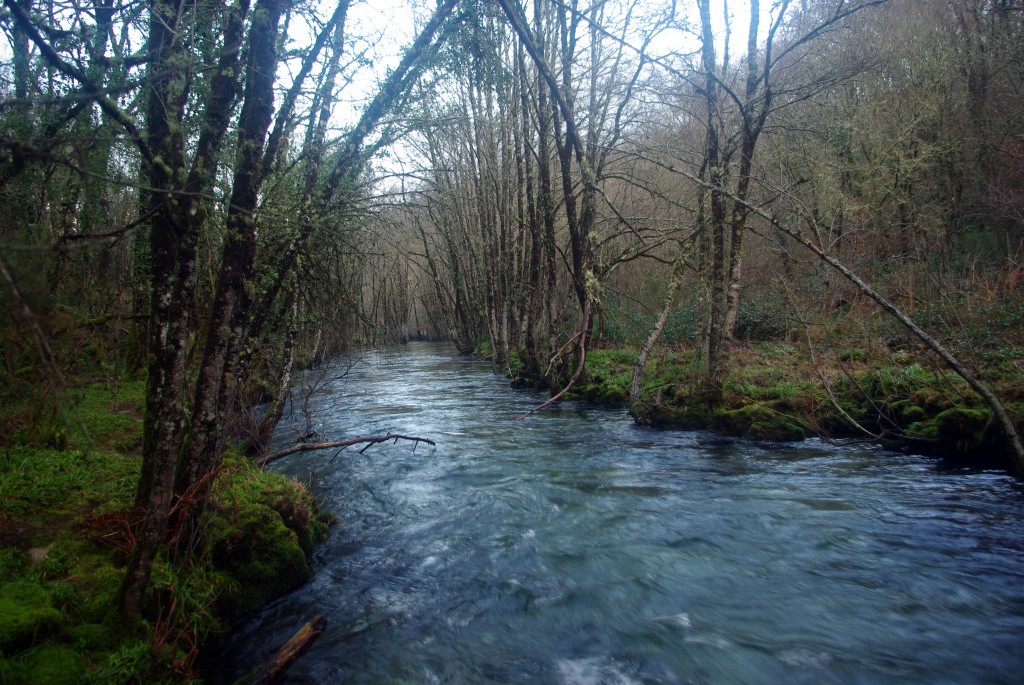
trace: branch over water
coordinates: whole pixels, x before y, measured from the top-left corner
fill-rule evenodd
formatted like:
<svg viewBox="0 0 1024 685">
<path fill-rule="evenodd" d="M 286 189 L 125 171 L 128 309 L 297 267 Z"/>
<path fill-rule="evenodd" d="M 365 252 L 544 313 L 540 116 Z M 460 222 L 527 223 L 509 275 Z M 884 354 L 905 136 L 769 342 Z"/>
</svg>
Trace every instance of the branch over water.
<svg viewBox="0 0 1024 685">
<path fill-rule="evenodd" d="M 262 467 L 271 462 L 300 452 L 334 448 L 342 448 L 359 444 L 366 444 L 360 453 L 365 452 L 371 445 L 389 441 L 407 440 L 417 444 L 421 442 L 432 446 L 436 446 L 435 442 L 427 438 L 388 433 L 382 436 L 369 436 L 353 438 L 346 440 L 293 445 L 293 446 L 276 452 L 256 460 L 256 464 Z"/>
</svg>

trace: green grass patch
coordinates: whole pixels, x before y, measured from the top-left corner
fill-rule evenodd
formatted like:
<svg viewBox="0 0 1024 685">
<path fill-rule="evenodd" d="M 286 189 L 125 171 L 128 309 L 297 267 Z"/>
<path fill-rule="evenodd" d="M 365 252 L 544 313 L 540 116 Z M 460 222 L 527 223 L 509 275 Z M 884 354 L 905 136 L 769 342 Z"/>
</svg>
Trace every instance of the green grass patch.
<svg viewBox="0 0 1024 685">
<path fill-rule="evenodd" d="M 139 474 L 140 459 L 113 452 L 88 452 L 80 450 L 58 450 L 16 446 L 0 448 L 0 521 L 13 518 L 50 520 L 99 508 L 116 508 L 129 506 Z"/>
</svg>

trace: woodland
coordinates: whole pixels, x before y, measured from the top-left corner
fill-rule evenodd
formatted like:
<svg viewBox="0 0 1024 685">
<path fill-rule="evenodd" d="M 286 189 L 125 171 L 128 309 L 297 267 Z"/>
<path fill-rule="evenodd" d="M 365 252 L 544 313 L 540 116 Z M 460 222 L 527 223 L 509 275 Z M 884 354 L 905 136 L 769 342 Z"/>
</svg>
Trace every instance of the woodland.
<svg viewBox="0 0 1024 685">
<path fill-rule="evenodd" d="M 1024 4 L 1017 0 L 754 0 L 672 2 L 649 0 L 441 0 L 388 9 L 349 0 L 4 0 L 0 17 L 0 357 L 4 488 L 15 488 L 31 465 L 119 452 L 131 460 L 121 501 L 73 508 L 95 530 L 120 531 L 108 581 L 110 614 L 136 636 L 98 648 L 82 667 L 190 674 L 204 636 L 175 604 L 172 578 L 193 578 L 222 483 L 256 478 L 247 457 L 266 457 L 295 372 L 355 346 L 395 345 L 415 338 L 451 341 L 461 352 L 483 355 L 516 385 L 627 406 L 639 422 L 773 439 L 856 437 L 1024 470 Z M 0 530 L 9 532 L 34 509 L 0 508 Z M 32 566 L 13 542 L 5 583 Z M 297 494 L 306 533 L 320 526 L 306 495 Z M 0 645 L 7 658 L 30 643 L 15 636 Z M 128 415 L 136 427 L 103 431 Z M 397 12 L 408 21 L 368 21 Z M 13 590 L 0 598 L 19 607 Z"/>
</svg>

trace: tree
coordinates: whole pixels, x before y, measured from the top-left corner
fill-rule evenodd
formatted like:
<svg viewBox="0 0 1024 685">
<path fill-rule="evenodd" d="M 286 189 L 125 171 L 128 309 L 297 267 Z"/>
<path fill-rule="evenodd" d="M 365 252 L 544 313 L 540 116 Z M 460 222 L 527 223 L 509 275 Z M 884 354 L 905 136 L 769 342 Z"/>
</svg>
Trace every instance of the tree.
<svg viewBox="0 0 1024 685">
<path fill-rule="evenodd" d="M 742 70 L 735 70 L 729 61 L 728 42 L 730 18 L 726 16 L 726 44 L 721 51 L 717 47 L 709 0 L 698 0 L 700 57 L 694 78 L 703 105 L 701 115 L 705 130 L 703 152 L 699 160 L 697 178 L 707 178 L 706 199 L 701 202 L 701 244 L 699 255 L 703 279 L 700 289 L 704 309 L 698 351 L 702 371 L 701 384 L 705 402 L 712 406 L 721 402 L 723 377 L 728 364 L 729 346 L 734 338 L 740 298 L 744 241 L 750 211 L 746 203 L 752 200 L 756 185 L 756 157 L 759 143 L 769 123 L 782 111 L 821 92 L 828 85 L 848 78 L 848 70 L 837 70 L 822 79 L 803 74 L 793 66 L 812 55 L 815 43 L 839 29 L 854 15 L 881 2 L 870 0 L 804 6 L 792 12 L 788 0 L 773 6 L 768 30 L 762 35 L 760 24 L 761 11 L 759 0 L 750 0 L 746 50 Z"/>
</svg>

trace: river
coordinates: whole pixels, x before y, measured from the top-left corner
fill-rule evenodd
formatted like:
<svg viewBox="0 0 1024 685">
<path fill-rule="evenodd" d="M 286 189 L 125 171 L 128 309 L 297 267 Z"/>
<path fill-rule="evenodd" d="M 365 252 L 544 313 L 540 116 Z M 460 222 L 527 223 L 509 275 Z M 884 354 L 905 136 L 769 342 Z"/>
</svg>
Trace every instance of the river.
<svg viewBox="0 0 1024 685">
<path fill-rule="evenodd" d="M 1020 683 L 1024 670 L 1024 487 L 1005 473 L 944 470 L 932 459 L 889 452 L 873 446 L 833 446 L 815 439 L 796 444 L 762 444 L 723 438 L 709 433 L 660 431 L 636 426 L 625 412 L 566 402 L 520 422 L 515 418 L 545 398 L 511 388 L 483 362 L 458 357 L 446 346 L 417 342 L 392 353 L 368 352 L 355 361 L 309 372 L 304 381 L 325 386 L 310 400 L 314 423 L 325 439 L 394 432 L 431 438 L 437 447 L 403 443 L 294 455 L 273 467 L 308 484 L 341 522 L 314 555 L 312 581 L 239 625 L 224 665 L 237 673 L 266 658 L 314 613 L 328 617 L 329 629 L 289 673 L 286 683 L 528 683 L 578 685 L 650 683 Z M 281 445 L 306 427 L 299 411 L 277 431 Z"/>
</svg>

